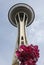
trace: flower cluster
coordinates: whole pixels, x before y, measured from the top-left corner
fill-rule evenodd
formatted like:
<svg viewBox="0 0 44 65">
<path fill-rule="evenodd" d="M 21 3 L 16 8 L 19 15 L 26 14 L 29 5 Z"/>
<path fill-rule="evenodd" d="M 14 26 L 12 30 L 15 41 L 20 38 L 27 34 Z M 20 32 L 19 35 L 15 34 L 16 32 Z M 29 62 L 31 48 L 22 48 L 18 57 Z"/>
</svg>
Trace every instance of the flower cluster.
<svg viewBox="0 0 44 65">
<path fill-rule="evenodd" d="M 37 60 L 38 62 L 39 54 L 39 50 L 37 45 L 33 46 L 32 44 L 28 46 L 23 45 L 22 44 L 16 52 L 16 55 L 20 62 L 21 62 L 20 65 L 36 65 Z"/>
</svg>

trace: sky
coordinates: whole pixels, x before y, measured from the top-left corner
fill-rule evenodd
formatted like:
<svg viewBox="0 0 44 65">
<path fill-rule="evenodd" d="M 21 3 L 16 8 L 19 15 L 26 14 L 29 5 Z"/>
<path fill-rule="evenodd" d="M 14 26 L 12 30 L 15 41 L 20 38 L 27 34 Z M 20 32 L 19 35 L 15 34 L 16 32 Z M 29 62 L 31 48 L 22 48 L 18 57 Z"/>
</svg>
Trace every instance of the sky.
<svg viewBox="0 0 44 65">
<path fill-rule="evenodd" d="M 10 8 L 11 7 L 17 3 L 25 3 L 29 5 L 34 9 L 35 13 L 35 18 L 33 22 L 30 26 L 26 28 L 26 34 L 27 36 L 28 44 L 38 45 L 39 47 L 40 53 L 40 57 L 37 63 L 37 65 L 44 65 L 44 0 L 0 0 L 0 64 L 3 65 L 12 65 L 12 61 L 14 52 L 17 39 L 18 29 L 16 27 L 12 26 L 8 19 L 8 12 Z"/>
</svg>

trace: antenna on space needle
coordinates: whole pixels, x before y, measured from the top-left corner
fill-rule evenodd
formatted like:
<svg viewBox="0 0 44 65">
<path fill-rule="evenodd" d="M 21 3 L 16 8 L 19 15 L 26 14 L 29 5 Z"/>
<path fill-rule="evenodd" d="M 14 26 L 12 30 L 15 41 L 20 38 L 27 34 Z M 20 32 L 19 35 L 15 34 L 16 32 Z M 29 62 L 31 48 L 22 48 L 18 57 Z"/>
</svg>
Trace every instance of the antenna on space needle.
<svg viewBox="0 0 44 65">
<path fill-rule="evenodd" d="M 25 31 L 25 27 L 27 27 L 32 24 L 33 20 L 34 22 L 35 15 L 34 11 L 32 7 L 26 4 L 22 3 L 19 3 L 11 7 L 8 13 L 8 18 L 11 24 L 16 27 L 18 28 L 18 37 L 17 44 L 16 44 L 18 49 L 19 45 L 24 44 L 26 45 L 27 44 L 27 40 Z M 18 63 L 17 59 L 15 55 L 14 56 L 13 64 L 11 65 L 19 65 L 19 61 Z"/>
</svg>

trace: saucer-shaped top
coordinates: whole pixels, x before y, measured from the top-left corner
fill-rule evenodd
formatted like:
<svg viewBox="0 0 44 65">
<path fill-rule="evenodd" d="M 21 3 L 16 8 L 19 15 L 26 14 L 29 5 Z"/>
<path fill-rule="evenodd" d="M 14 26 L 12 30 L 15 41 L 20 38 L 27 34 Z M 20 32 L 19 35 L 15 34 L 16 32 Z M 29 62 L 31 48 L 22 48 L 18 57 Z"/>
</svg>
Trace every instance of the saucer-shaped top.
<svg viewBox="0 0 44 65">
<path fill-rule="evenodd" d="M 19 3 L 11 7 L 8 13 L 8 18 L 11 24 L 17 27 L 18 22 L 19 23 L 17 14 L 18 12 L 21 16 L 20 17 L 24 16 L 23 15 L 24 12 L 25 14 L 25 21 L 24 21 L 26 24 L 26 18 L 28 18 L 26 26 L 29 26 L 33 21 L 35 17 L 35 15 L 34 11 L 31 6 L 28 5 L 23 3 Z M 16 24 L 16 20 L 17 18 L 17 22 Z"/>
</svg>

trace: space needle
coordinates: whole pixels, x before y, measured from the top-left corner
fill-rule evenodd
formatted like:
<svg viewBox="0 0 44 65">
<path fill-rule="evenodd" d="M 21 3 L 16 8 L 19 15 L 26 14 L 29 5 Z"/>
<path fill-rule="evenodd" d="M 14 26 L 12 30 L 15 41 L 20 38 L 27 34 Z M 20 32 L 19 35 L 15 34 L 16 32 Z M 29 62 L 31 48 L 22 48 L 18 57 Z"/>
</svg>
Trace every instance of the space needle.
<svg viewBox="0 0 44 65">
<path fill-rule="evenodd" d="M 19 3 L 14 5 L 10 8 L 10 9 L 8 13 L 8 18 L 11 24 L 16 27 L 18 28 L 18 37 L 16 45 L 16 49 L 18 49 L 21 44 L 27 45 L 27 39 L 25 30 L 26 28 L 27 27 L 32 24 L 33 20 L 34 22 L 35 15 L 34 11 L 32 7 L 24 3 Z M 14 52 L 14 56 L 13 60 L 12 65 L 19 65 L 19 62 Z"/>
</svg>

